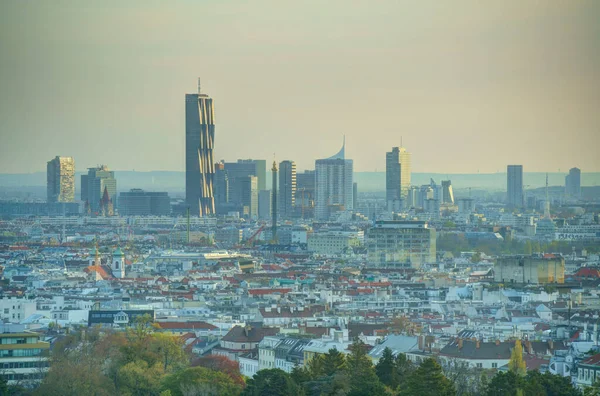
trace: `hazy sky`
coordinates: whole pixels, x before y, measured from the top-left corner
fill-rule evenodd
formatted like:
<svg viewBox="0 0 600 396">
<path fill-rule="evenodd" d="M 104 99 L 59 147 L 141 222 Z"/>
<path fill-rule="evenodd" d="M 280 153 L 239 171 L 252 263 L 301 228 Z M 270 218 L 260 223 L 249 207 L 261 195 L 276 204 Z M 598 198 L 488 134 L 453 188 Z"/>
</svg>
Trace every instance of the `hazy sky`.
<svg viewBox="0 0 600 396">
<path fill-rule="evenodd" d="M 78 170 L 104 162 L 114 170 L 184 170 L 184 94 L 196 91 L 197 77 L 201 75 L 203 91 L 214 98 L 217 125 L 215 159 L 260 158 L 294 159 L 300 169 L 314 168 L 314 159 L 336 154 L 345 133 L 348 157 L 355 160 L 355 171 L 384 170 L 385 152 L 402 142 L 413 155 L 413 172 L 504 172 L 508 163 L 524 164 L 525 171 L 564 171 L 576 165 L 584 171 L 600 171 L 600 1 L 456 1 L 224 1 L 100 1 L 0 1 L 0 172 L 28 172 L 45 170 L 46 162 L 56 155 L 74 156 Z"/>
</svg>

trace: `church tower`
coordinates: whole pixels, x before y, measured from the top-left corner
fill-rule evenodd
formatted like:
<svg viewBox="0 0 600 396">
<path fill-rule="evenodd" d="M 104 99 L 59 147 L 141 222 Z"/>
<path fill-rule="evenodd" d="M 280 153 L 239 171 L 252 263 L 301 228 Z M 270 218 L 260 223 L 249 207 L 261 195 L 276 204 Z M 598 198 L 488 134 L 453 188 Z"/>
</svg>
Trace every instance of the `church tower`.
<svg viewBox="0 0 600 396">
<path fill-rule="evenodd" d="M 125 256 L 119 246 L 113 253 L 112 256 L 111 268 L 113 276 L 120 279 L 125 278 Z"/>
</svg>

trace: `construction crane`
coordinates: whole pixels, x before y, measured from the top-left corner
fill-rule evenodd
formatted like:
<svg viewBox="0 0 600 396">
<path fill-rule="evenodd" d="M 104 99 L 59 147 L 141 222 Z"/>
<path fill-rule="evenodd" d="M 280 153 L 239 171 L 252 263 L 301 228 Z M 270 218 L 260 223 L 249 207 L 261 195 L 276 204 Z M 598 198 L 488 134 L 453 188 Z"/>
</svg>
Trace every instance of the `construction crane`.
<svg viewBox="0 0 600 396">
<path fill-rule="evenodd" d="M 254 245 L 254 241 L 263 230 L 265 228 L 265 224 L 262 224 L 260 228 L 256 231 L 246 240 L 245 245 L 246 247 L 250 247 Z"/>
</svg>

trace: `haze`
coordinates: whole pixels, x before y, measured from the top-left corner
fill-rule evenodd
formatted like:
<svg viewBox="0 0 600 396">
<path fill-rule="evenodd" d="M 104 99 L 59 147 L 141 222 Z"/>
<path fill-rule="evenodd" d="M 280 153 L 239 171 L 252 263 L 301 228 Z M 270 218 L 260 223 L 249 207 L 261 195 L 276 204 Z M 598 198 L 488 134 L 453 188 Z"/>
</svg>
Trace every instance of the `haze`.
<svg viewBox="0 0 600 396">
<path fill-rule="evenodd" d="M 44 171 L 47 161 L 57 155 L 74 156 L 78 170 L 103 163 L 116 170 L 184 170 L 184 93 L 196 92 L 196 78 L 201 76 L 203 91 L 214 98 L 217 124 L 215 159 L 260 158 L 295 159 L 300 170 L 314 168 L 314 159 L 336 154 L 346 134 L 347 158 L 354 158 L 356 171 L 384 170 L 385 152 L 402 142 L 413 155 L 413 172 L 471 173 L 504 171 L 509 163 L 523 164 L 527 172 L 565 170 L 576 165 L 584 171 L 600 171 L 600 1 L 413 2 L 282 1 L 198 1 L 154 2 L 146 1 L 13 1 L 0 4 L 0 173 Z"/>
</svg>

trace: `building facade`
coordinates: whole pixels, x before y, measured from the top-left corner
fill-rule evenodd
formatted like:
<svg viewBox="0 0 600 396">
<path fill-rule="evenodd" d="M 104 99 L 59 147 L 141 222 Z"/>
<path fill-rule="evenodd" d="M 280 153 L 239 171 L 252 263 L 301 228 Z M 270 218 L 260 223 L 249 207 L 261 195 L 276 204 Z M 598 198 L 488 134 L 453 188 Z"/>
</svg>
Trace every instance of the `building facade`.
<svg viewBox="0 0 600 396">
<path fill-rule="evenodd" d="M 581 198 L 581 170 L 578 168 L 571 168 L 569 172 L 565 179 L 565 191 L 567 196 L 573 198 L 577 199 Z"/>
<path fill-rule="evenodd" d="M 281 162 L 280 161 L 278 173 L 279 178 L 278 195 L 278 204 L 279 214 L 282 219 L 288 219 L 293 217 L 294 213 L 296 189 L 296 165 L 294 161 L 285 160 Z"/>
<path fill-rule="evenodd" d="M 337 211 L 349 210 L 353 210 L 353 161 L 345 158 L 345 142 L 340 151 L 335 155 L 329 158 L 316 160 L 315 167 L 316 192 L 315 209 L 315 217 L 319 220 L 327 220 L 331 214 Z"/>
<path fill-rule="evenodd" d="M 442 203 L 447 204 L 453 205 L 454 203 L 454 197 L 453 190 L 451 182 L 451 180 L 443 180 L 441 181 L 442 189 Z"/>
<path fill-rule="evenodd" d="M 436 262 L 436 230 L 429 227 L 427 223 L 422 221 L 377 221 L 374 226 L 368 232 L 366 240 L 367 254 L 367 261 L 369 266 L 393 268 L 418 268 L 425 264 L 431 264 Z"/>
<path fill-rule="evenodd" d="M 62 157 L 58 156 L 47 162 L 47 203 L 66 202 L 74 202 L 75 194 L 75 163 L 73 157 Z"/>
<path fill-rule="evenodd" d="M 21 384 L 27 384 L 32 385 L 39 382 L 43 378 L 43 374 L 48 370 L 48 360 L 47 353 L 50 347 L 50 344 L 41 340 L 39 334 L 27 331 L 24 325 L 8 324 L 0 324 L 0 368 L 2 368 L 0 375 L 7 381 L 8 385 Z"/>
<path fill-rule="evenodd" d="M 314 217 L 314 210 L 316 193 L 315 180 L 315 170 L 307 170 L 301 173 L 297 173 L 296 178 L 297 185 L 296 188 L 296 195 L 295 204 L 298 217 L 305 218 L 310 218 Z"/>
<path fill-rule="evenodd" d="M 117 181 L 114 174 L 114 171 L 110 171 L 106 165 L 102 165 L 94 168 L 88 168 L 88 174 L 81 176 L 81 198 L 89 209 L 90 213 L 100 212 L 101 208 L 101 203 L 105 190 L 113 205 L 116 206 L 117 198 Z"/>
<path fill-rule="evenodd" d="M 564 283 L 565 265 L 565 259 L 559 255 L 549 254 L 528 256 L 520 255 L 499 257 L 494 266 L 494 281 L 499 283 L 538 284 L 557 283 L 561 284 Z"/>
<path fill-rule="evenodd" d="M 387 202 L 406 200 L 411 181 L 411 154 L 402 147 L 393 147 L 391 152 L 386 152 L 386 198 Z"/>
<path fill-rule="evenodd" d="M 523 165 L 507 165 L 507 205 L 514 207 L 522 207 L 524 203 L 523 184 Z"/>
<path fill-rule="evenodd" d="M 119 211 L 120 215 L 125 216 L 169 216 L 171 213 L 170 198 L 167 192 L 149 192 L 139 189 L 133 189 L 128 192 L 121 192 L 119 195 Z"/>
<path fill-rule="evenodd" d="M 213 100 L 208 95 L 200 93 L 200 83 L 197 94 L 186 94 L 185 98 L 186 102 L 186 202 L 194 216 L 209 216 L 215 214 L 214 190 L 214 177 L 215 173 L 213 155 L 215 132 L 215 124 Z"/>
</svg>

